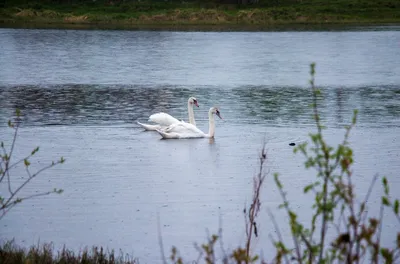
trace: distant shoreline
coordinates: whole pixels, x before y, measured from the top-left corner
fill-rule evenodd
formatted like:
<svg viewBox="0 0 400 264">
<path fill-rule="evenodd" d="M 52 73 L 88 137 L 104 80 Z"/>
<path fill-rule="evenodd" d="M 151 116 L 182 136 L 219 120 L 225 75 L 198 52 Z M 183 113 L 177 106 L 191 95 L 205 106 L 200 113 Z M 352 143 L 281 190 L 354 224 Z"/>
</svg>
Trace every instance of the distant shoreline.
<svg viewBox="0 0 400 264">
<path fill-rule="evenodd" d="M 262 1 L 257 5 L 246 6 L 221 4 L 212 4 L 208 1 L 189 1 L 185 2 L 169 0 L 165 2 L 145 0 L 139 1 L 89 1 L 77 2 L 72 0 L 67 4 L 50 4 L 46 1 L 37 0 L 36 2 L 29 3 L 18 1 L 10 1 L 0 8 L 0 28 L 61 28 L 90 29 L 94 28 L 103 29 L 133 29 L 175 30 L 240 31 L 267 31 L 285 29 L 301 30 L 305 28 L 311 28 L 359 26 L 400 25 L 400 3 L 392 0 L 382 0 L 377 3 L 375 0 L 355 0 L 322 2 L 318 0 L 298 0 Z"/>
<path fill-rule="evenodd" d="M 382 22 L 366 22 L 362 23 L 358 22 L 336 23 L 298 23 L 292 22 L 269 24 L 264 25 L 260 24 L 256 25 L 236 24 L 160 24 L 130 24 L 114 22 L 112 23 L 92 22 L 82 23 L 74 23 L 47 21 L 0 21 L 0 28 L 34 29 L 63 29 L 88 30 L 92 29 L 105 30 L 135 30 L 158 31 L 206 31 L 215 32 L 238 31 L 260 32 L 277 31 L 322 31 L 349 30 L 351 29 L 362 30 L 369 27 L 373 27 L 375 31 L 377 27 L 399 27 L 400 31 L 400 22 L 396 23 Z"/>
</svg>

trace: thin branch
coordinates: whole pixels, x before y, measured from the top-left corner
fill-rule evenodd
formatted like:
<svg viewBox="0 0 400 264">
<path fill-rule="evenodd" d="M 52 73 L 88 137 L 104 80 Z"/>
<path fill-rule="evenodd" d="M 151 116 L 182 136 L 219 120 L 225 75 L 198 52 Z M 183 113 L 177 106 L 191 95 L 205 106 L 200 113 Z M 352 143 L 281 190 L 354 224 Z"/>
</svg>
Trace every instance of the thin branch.
<svg viewBox="0 0 400 264">
<path fill-rule="evenodd" d="M 200 259 L 202 258 L 203 254 L 203 250 L 196 244 L 194 244 L 195 249 L 199 252 L 199 255 L 197 259 L 194 263 L 200 263 Z"/>
<path fill-rule="evenodd" d="M 356 254 L 358 255 L 359 253 L 361 242 L 355 238 L 358 238 L 358 227 L 359 221 L 358 223 L 354 207 L 353 185 L 352 182 L 351 177 L 351 173 L 350 171 L 347 175 L 348 183 L 347 182 L 349 197 L 350 200 L 347 203 L 349 209 L 350 215 L 353 220 L 350 224 L 350 225 L 353 229 L 353 236 L 355 240 L 350 240 L 349 244 L 349 248 L 348 257 L 350 257 L 350 262 L 352 258 L 352 254 L 354 243 L 358 243 L 356 245 Z M 356 263 L 360 263 L 358 258 Z"/>
<path fill-rule="evenodd" d="M 3 206 L 1 210 L 2 212 L 1 216 L 0 217 L 0 221 L 14 206 L 18 203 L 11 203 L 9 206 L 3 209 Z"/>
<path fill-rule="evenodd" d="M 218 233 L 220 246 L 223 254 L 223 263 L 228 263 L 228 257 L 225 250 L 223 243 L 222 235 L 223 231 L 222 226 L 222 219 L 221 210 L 219 213 L 219 224 Z"/>
<path fill-rule="evenodd" d="M 15 130 L 12 143 L 11 146 L 11 148 L 9 154 L 9 159 L 7 160 L 11 161 L 11 157 L 14 149 L 17 136 L 19 126 L 18 122 L 16 126 L 15 125 Z"/>
<path fill-rule="evenodd" d="M 365 210 L 365 207 L 368 201 L 370 195 L 375 184 L 378 177 L 378 174 L 375 174 L 372 180 L 366 195 L 363 202 L 361 203 L 365 205 L 363 207 L 362 209 L 364 210 L 360 210 L 358 219 L 360 222 L 362 215 L 362 214 Z M 365 219 L 364 217 L 363 221 L 363 223 Z"/>
<path fill-rule="evenodd" d="M 5 168 L 4 170 L 3 168 L 3 164 L 1 164 L 5 161 L 3 161 L 3 157 L 0 161 L 0 170 L 2 173 L 0 174 L 2 174 L 0 179 L 0 183 L 2 182 L 6 174 Z"/>
<path fill-rule="evenodd" d="M 268 208 L 267 211 L 270 217 L 276 231 L 279 241 L 280 242 L 283 244 L 283 238 L 280 231 L 279 226 L 277 223 L 275 218 L 271 211 Z M 286 263 L 290 263 L 288 258 L 286 254 L 283 256 L 285 257 Z M 271 238 L 272 240 L 272 237 Z"/>
<path fill-rule="evenodd" d="M 246 246 L 246 254 L 249 259 L 250 255 L 250 248 L 252 239 L 253 231 L 257 237 L 256 228 L 256 224 L 255 220 L 260 209 L 260 198 L 259 200 L 261 190 L 265 177 L 264 171 L 263 170 L 264 164 L 266 160 L 266 154 L 265 145 L 264 143 L 259 159 L 259 171 L 257 177 L 254 177 L 253 182 L 253 195 L 252 202 L 249 209 L 248 216 L 248 221 L 246 217 L 246 233 L 247 237 Z"/>
<path fill-rule="evenodd" d="M 381 202 L 379 221 L 379 227 L 377 237 L 377 249 L 376 249 L 378 253 L 377 256 L 379 256 L 380 246 L 381 233 L 382 229 L 383 217 L 384 210 L 384 206 Z"/>
<path fill-rule="evenodd" d="M 28 167 L 26 167 L 27 172 L 29 176 L 29 178 L 23 183 L 13 192 L 12 192 L 10 197 L 9 197 L 5 203 L 5 205 L 6 205 L 12 201 L 12 200 L 19 191 L 27 184 L 33 179 L 37 176 L 42 172 L 45 170 L 50 168 L 62 162 L 60 161 L 58 161 L 56 162 L 44 167 L 35 173 L 36 174 L 31 175 L 29 171 Z M 3 206 L 1 209 L 2 209 L 5 207 Z"/>
<path fill-rule="evenodd" d="M 274 238 L 273 238 L 271 234 L 268 235 L 268 236 L 271 241 L 272 244 L 274 245 L 278 244 L 277 243 Z M 283 254 L 283 258 L 284 257 L 287 264 L 290 263 L 286 255 L 286 254 L 287 253 Z M 279 253 L 278 253 L 275 255 L 275 259 L 277 259 L 277 257 Z M 283 244 L 282 240 L 281 242 L 280 240 L 279 242 Z M 278 263 L 280 264 L 281 262 L 279 261 Z"/>
<path fill-rule="evenodd" d="M 168 264 L 167 263 L 164 253 L 164 249 L 162 237 L 160 224 L 160 220 L 159 213 L 157 213 L 157 219 L 158 233 L 159 245 L 160 247 L 162 260 L 164 264 Z"/>
<path fill-rule="evenodd" d="M 400 259 L 400 252 L 399 248 L 395 250 L 393 259 L 394 263 L 398 263 L 396 261 L 399 257 Z"/>
<path fill-rule="evenodd" d="M 319 262 L 323 261 L 322 260 L 324 251 L 325 235 L 327 230 L 327 212 L 326 208 L 328 192 L 328 180 L 329 176 L 325 176 L 324 180 L 323 191 L 324 196 L 323 198 L 323 202 L 322 206 L 323 206 L 322 220 L 321 235 L 320 243 Z"/>
<path fill-rule="evenodd" d="M 51 191 L 35 194 L 27 196 L 22 198 L 18 198 L 18 199 L 1 207 L 1 210 L 4 210 L 2 215 L 0 216 L 0 220 L 3 218 L 10 209 L 19 203 L 23 202 L 23 201 L 38 197 L 43 196 L 49 195 L 50 194 L 59 192 L 61 190 L 55 190 Z"/>
<path fill-rule="evenodd" d="M 17 136 L 18 130 L 19 125 L 18 124 L 15 126 L 15 130 L 11 146 L 11 148 L 6 161 L 5 162 L 5 171 L 7 175 L 8 183 L 8 189 L 11 195 L 13 193 L 11 187 L 11 182 L 9 172 L 9 166 L 12 156 L 13 151 L 14 149 Z"/>
<path fill-rule="evenodd" d="M 309 252 L 309 262 L 310 264 L 313 263 L 314 258 L 313 253 L 312 245 L 310 243 L 307 239 L 302 232 L 300 232 L 300 236 L 303 242 L 305 243 L 307 248 Z"/>
<path fill-rule="evenodd" d="M 353 124 L 351 124 L 346 128 L 346 132 L 342 143 L 342 146 L 346 146 L 348 143 L 348 139 L 350 135 L 351 130 L 352 130 L 355 125 L 355 124 L 351 123 Z M 340 160 L 340 156 L 339 154 L 336 158 L 334 165 L 331 168 L 331 172 L 333 172 L 339 164 Z"/>
<path fill-rule="evenodd" d="M 15 167 L 19 164 L 32 157 L 33 155 L 31 154 L 29 155 L 24 158 L 23 158 L 11 165 L 10 165 L 8 169 L 10 170 Z"/>
<path fill-rule="evenodd" d="M 301 263 L 302 263 L 301 253 L 300 252 L 300 248 L 297 236 L 293 233 L 293 228 L 291 228 L 292 236 L 296 251 L 297 258 L 300 264 Z M 288 199 L 287 201 L 286 195 L 281 188 L 278 188 L 280 194 L 283 200 L 284 204 L 284 206 L 290 218 L 290 209 L 288 203 Z"/>
</svg>

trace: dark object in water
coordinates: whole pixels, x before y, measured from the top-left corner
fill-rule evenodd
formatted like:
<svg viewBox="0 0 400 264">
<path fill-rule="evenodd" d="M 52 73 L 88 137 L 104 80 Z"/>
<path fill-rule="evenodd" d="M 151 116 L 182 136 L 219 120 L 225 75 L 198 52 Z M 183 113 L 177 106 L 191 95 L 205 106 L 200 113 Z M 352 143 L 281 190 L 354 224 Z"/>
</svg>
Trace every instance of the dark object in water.
<svg viewBox="0 0 400 264">
<path fill-rule="evenodd" d="M 288 145 L 292 146 L 295 146 L 295 143 L 291 143 Z"/>
</svg>

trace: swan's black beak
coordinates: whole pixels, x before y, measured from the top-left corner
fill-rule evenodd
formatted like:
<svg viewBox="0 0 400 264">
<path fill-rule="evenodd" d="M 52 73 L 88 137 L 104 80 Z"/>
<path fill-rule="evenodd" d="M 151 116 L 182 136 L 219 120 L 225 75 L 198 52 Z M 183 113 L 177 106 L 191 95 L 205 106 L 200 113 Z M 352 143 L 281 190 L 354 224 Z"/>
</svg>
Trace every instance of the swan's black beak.
<svg viewBox="0 0 400 264">
<path fill-rule="evenodd" d="M 197 100 L 195 100 L 194 103 L 198 108 L 199 106 Z"/>
<path fill-rule="evenodd" d="M 216 114 L 220 119 L 223 119 L 221 116 L 219 111 L 217 109 Z"/>
</svg>

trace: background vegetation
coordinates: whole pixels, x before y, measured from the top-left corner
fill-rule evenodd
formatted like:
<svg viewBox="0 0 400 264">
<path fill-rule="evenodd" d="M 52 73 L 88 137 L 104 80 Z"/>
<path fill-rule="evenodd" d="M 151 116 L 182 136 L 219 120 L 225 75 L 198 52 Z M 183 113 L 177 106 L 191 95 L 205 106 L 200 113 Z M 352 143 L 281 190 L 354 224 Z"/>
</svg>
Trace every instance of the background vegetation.
<svg viewBox="0 0 400 264">
<path fill-rule="evenodd" d="M 400 1 L 394 0 L 253 0 L 189 0 L 183 1 L 171 0 L 42 0 L 0 0 L 0 22 L 5 23 L 27 22 L 44 23 L 85 24 L 119 24 L 128 26 L 141 25 L 259 25 L 284 24 L 289 23 L 375 23 L 400 22 Z"/>
</svg>

